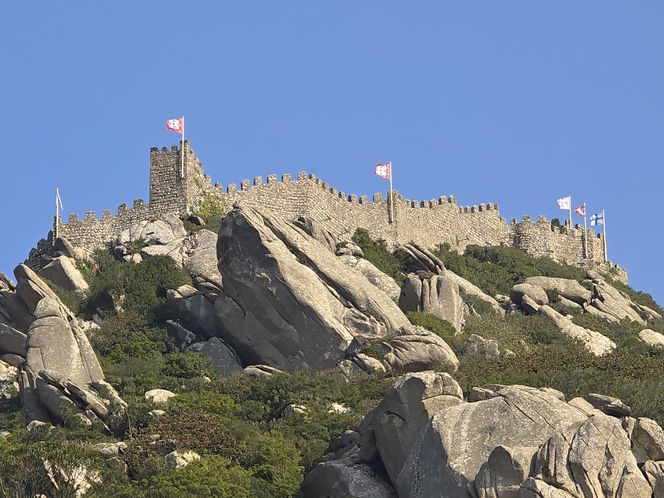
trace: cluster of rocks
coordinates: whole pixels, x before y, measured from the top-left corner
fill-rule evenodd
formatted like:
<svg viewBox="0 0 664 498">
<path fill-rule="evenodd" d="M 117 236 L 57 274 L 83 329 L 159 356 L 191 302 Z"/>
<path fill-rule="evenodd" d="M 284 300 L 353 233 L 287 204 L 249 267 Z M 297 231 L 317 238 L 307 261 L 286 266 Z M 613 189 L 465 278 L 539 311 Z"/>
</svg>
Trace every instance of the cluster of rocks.
<svg viewBox="0 0 664 498">
<path fill-rule="evenodd" d="M 514 306 L 518 306 L 528 314 L 541 313 L 550 318 L 564 335 L 582 342 L 587 349 L 594 354 L 600 356 L 610 353 L 616 348 L 616 344 L 604 335 L 580 326 L 573 322 L 570 315 L 563 314 L 553 308 L 549 298 L 550 293 L 555 295 L 559 304 L 573 313 L 587 313 L 615 323 L 624 320 L 646 325 L 649 320 L 662 318 L 659 313 L 643 305 L 633 302 L 627 294 L 615 288 L 596 272 L 588 271 L 588 279 L 583 282 L 585 286 L 575 280 L 541 276 L 526 278 L 524 282 L 516 285 L 510 290 L 510 298 Z M 645 328 L 639 336 L 645 342 L 654 346 L 664 345 L 664 335 Z"/>
<path fill-rule="evenodd" d="M 499 315 L 506 313 L 498 302 L 471 283 L 447 270 L 439 259 L 425 248 L 412 244 L 400 247 L 400 258 L 410 271 L 402 286 L 364 259 L 361 248 L 351 242 L 339 242 L 309 219 L 300 218 L 293 223 L 286 223 L 254 209 L 236 207 L 222 222 L 217 243 L 218 270 L 223 277 L 223 284 L 216 287 L 184 286 L 168 294 L 188 323 L 170 325 L 174 335 L 181 337 L 188 350 L 216 350 L 221 372 L 233 372 L 244 366 L 264 365 L 287 370 L 299 369 L 318 370 L 338 366 L 347 376 L 357 372 L 416 371 L 435 367 L 453 372 L 459 362 L 446 342 L 435 334 L 410 324 L 405 311 L 423 311 L 448 321 L 461 333 L 466 315 L 474 311 L 464 304 L 463 295 L 484 302 Z M 498 354 L 497 344 L 477 336 L 469 347 L 473 352 L 487 356 Z M 215 344 L 206 346 L 212 339 L 216 337 Z"/>
<path fill-rule="evenodd" d="M 535 498 L 636 497 L 664 496 L 664 430 L 652 419 L 631 417 L 629 407 L 617 399 L 595 394 L 566 401 L 563 394 L 550 388 L 537 389 L 525 386 L 489 385 L 473 389 L 466 401 L 458 383 L 447 373 L 427 371 L 400 376 L 376 408 L 367 415 L 355 431 L 350 430 L 333 440 L 323 461 L 307 475 L 302 488 L 305 497 L 451 497 Z"/>
<path fill-rule="evenodd" d="M 102 370 L 87 337 L 74 316 L 39 276 L 26 266 L 20 265 L 15 270 L 16 286 L 4 274 L 1 279 L 6 285 L 2 291 L 4 312 L 0 316 L 0 373 L 4 382 L 0 380 L 0 390 L 6 396 L 11 393 L 6 384 L 18 385 L 17 393 L 31 423 L 56 423 L 74 427 L 89 426 L 98 422 L 110 432 L 119 432 L 125 424 L 126 405 L 111 385 L 105 382 Z"/>
</svg>

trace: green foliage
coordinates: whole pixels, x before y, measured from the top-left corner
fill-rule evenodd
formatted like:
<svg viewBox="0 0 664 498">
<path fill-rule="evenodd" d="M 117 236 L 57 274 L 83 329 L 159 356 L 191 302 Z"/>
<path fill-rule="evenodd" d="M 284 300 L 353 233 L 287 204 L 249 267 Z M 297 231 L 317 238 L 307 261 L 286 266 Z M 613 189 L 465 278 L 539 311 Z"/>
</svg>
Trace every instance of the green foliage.
<svg viewBox="0 0 664 498">
<path fill-rule="evenodd" d="M 441 319 L 434 315 L 427 313 L 412 311 L 405 313 L 411 324 L 422 327 L 434 333 L 446 341 L 456 354 L 462 353 L 466 335 L 459 335 L 453 325 L 448 321 Z"/>
<path fill-rule="evenodd" d="M 356 243 L 364 252 L 364 258 L 370 262 L 380 270 L 391 277 L 399 284 L 404 280 L 405 276 L 402 270 L 399 260 L 387 249 L 387 245 L 385 241 L 381 239 L 375 241 L 370 236 L 368 230 L 362 228 L 358 228 L 352 237 L 352 241 Z"/>
<path fill-rule="evenodd" d="M 447 268 L 458 275 L 468 280 L 490 295 L 503 294 L 508 294 L 512 286 L 523 281 L 527 277 L 540 275 L 581 280 L 585 278 L 585 272 L 577 267 L 557 263 L 549 258 L 536 258 L 518 249 L 507 247 L 485 247 L 473 245 L 469 245 L 463 255 L 451 250 L 448 244 L 441 244 L 435 253 L 444 263 Z"/>
<path fill-rule="evenodd" d="M 77 496 L 85 479 L 78 482 L 68 476 L 87 476 L 94 489 L 101 479 L 111 483 L 115 478 L 105 466 L 102 458 L 72 441 L 64 440 L 56 434 L 44 441 L 40 441 L 25 431 L 20 431 L 4 439 L 0 439 L 0 492 L 0 496 L 15 497 L 32 497 L 37 495 L 56 496 L 65 498 Z M 47 471 L 53 469 L 50 477 Z M 56 480 L 54 484 L 51 476 Z"/>
<path fill-rule="evenodd" d="M 464 335 L 477 334 L 486 339 L 496 340 L 502 349 L 506 348 L 515 351 L 524 349 L 532 345 L 551 344 L 569 341 L 566 337 L 562 335 L 552 320 L 543 315 L 528 315 L 519 312 L 512 314 L 507 314 L 504 318 L 493 313 L 466 317 Z"/>
<path fill-rule="evenodd" d="M 75 314 L 79 313 L 82 303 L 82 297 L 73 291 L 67 290 L 60 287 L 51 281 L 44 277 L 40 277 L 46 284 L 56 295 L 62 302 L 68 308 Z"/>
<path fill-rule="evenodd" d="M 214 368 L 206 357 L 196 353 L 192 353 L 172 352 L 165 356 L 165 364 L 162 370 L 162 374 L 166 376 L 175 377 L 181 379 L 189 379 L 204 376 L 214 376 L 215 372 Z"/>
<path fill-rule="evenodd" d="M 483 300 L 473 296 L 465 294 L 464 292 L 460 291 L 460 294 L 464 303 L 473 311 L 478 314 L 490 314 L 495 315 L 496 311 L 491 304 Z"/>
<path fill-rule="evenodd" d="M 211 231 L 218 233 L 222 219 L 228 214 L 229 210 L 221 198 L 213 194 L 205 194 L 202 199 L 196 215 L 203 219 L 205 225 L 201 226 L 186 220 L 184 222 L 185 229 L 190 233 L 194 233 L 204 228 Z"/>
<path fill-rule="evenodd" d="M 388 345 L 391 338 L 389 337 L 383 337 L 370 341 L 361 347 L 361 352 L 370 357 L 380 360 L 384 359 L 387 354 L 391 349 Z"/>
<path fill-rule="evenodd" d="M 276 430 L 262 431 L 254 425 L 236 418 L 213 415 L 207 413 L 190 410 L 185 413 L 169 413 L 155 420 L 131 445 L 127 454 L 127 460 L 133 475 L 149 479 L 155 474 L 154 460 L 175 449 L 195 451 L 202 455 L 216 455 L 228 460 L 232 465 L 239 466 L 251 472 L 251 487 L 256 496 L 291 496 L 298 490 L 303 470 L 299 462 L 299 453 L 292 443 L 285 438 L 283 434 Z M 150 435 L 155 433 L 160 434 L 160 439 L 155 443 Z"/>
<path fill-rule="evenodd" d="M 131 241 L 127 241 L 124 245 L 128 254 L 140 254 L 142 249 L 146 247 L 155 243 L 154 239 L 147 240 L 140 238 Z"/>
<path fill-rule="evenodd" d="M 331 438 L 341 434 L 345 429 L 356 426 L 367 412 L 375 407 L 393 380 L 379 376 L 362 375 L 349 381 L 339 371 L 313 373 L 295 372 L 247 381 L 244 377 L 234 377 L 221 378 L 213 387 L 219 392 L 232 398 L 238 408 L 238 417 L 252 422 L 266 430 L 278 429 L 289 435 L 302 455 L 302 463 L 308 470 L 323 453 Z M 284 420 L 280 417 L 285 407 L 291 404 L 305 405 L 306 409 L 306 416 L 294 416 Z M 332 403 L 341 403 L 350 409 L 350 413 L 336 413 L 330 410 Z"/>
<path fill-rule="evenodd" d="M 566 232 L 566 228 L 565 226 L 561 224 L 560 220 L 557 218 L 553 218 L 551 221 L 551 226 L 552 230 L 556 230 L 557 229 L 560 233 L 564 233 Z"/>
<path fill-rule="evenodd" d="M 619 348 L 627 348 L 632 355 L 644 354 L 648 356 L 650 349 L 648 346 L 638 339 L 638 332 L 644 327 L 636 322 L 632 322 L 625 320 L 619 323 L 615 323 L 609 322 L 595 315 L 584 313 L 574 317 L 573 322 L 583 327 L 605 335 L 614 341 Z"/>
<path fill-rule="evenodd" d="M 405 313 L 410 322 L 414 325 L 420 326 L 436 334 L 446 340 L 452 339 L 456 336 L 456 331 L 454 327 L 451 323 L 436 316 L 428 313 L 414 311 L 410 311 Z"/>
<path fill-rule="evenodd" d="M 120 262 L 102 253 L 96 263 L 96 269 L 88 298 L 82 307 L 83 311 L 89 316 L 99 310 L 105 314 L 113 314 L 119 309 L 147 316 L 159 305 L 164 305 L 166 301 L 165 297 L 167 289 L 176 288 L 192 281 L 185 271 L 178 267 L 172 259 L 166 256 L 155 256 L 147 259 L 139 264 Z"/>
<path fill-rule="evenodd" d="M 562 391 L 569 398 L 595 392 L 617 397 L 632 407 L 634 414 L 655 419 L 659 424 L 664 424 L 664 380 L 661 375 L 664 368 L 664 352 L 651 351 L 647 354 L 636 354 L 627 348 L 618 348 L 614 353 L 601 357 L 596 357 L 572 341 L 558 341 L 552 344 L 536 346 L 517 352 L 515 356 L 502 356 L 490 359 L 470 356 L 460 358 L 460 366 L 455 376 L 467 393 L 473 386 L 481 386 L 488 383 L 509 384 L 521 384 L 537 387 L 552 387 Z"/>
<path fill-rule="evenodd" d="M 232 465 L 228 459 L 213 455 L 208 455 L 198 461 L 194 462 L 179 470 L 166 470 L 140 480 L 124 484 L 118 484 L 106 487 L 94 496 L 114 498 L 167 498 L 185 496 L 196 498 L 218 497 L 223 498 L 248 498 L 255 495 L 251 494 L 252 484 L 255 479 L 251 473 L 241 467 Z"/>
</svg>

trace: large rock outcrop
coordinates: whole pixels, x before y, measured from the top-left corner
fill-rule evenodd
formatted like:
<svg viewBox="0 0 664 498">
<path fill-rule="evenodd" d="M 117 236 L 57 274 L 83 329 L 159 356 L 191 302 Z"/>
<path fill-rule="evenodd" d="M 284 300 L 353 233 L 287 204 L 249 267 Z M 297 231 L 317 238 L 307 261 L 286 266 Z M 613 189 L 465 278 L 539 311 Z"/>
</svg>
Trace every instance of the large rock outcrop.
<svg viewBox="0 0 664 498">
<path fill-rule="evenodd" d="M 399 378 L 395 384 L 389 388 L 380 404 L 367 417 L 363 423 L 369 427 L 362 435 L 365 442 L 372 441 L 380 455 L 386 470 L 392 481 L 395 482 L 412 447 L 422 429 L 434 414 L 445 408 L 460 405 L 463 401 L 463 393 L 457 382 L 447 373 L 426 371 L 404 375 Z M 371 450 L 365 446 L 363 456 L 370 460 L 373 456 Z"/>
<path fill-rule="evenodd" d="M 432 314 L 451 323 L 457 332 L 461 332 L 463 325 L 463 301 L 460 295 L 458 284 L 452 279 L 445 275 L 434 274 L 419 272 L 407 276 L 402 285 L 399 301 L 399 307 L 404 311 L 417 311 Z"/>
<path fill-rule="evenodd" d="M 588 415 L 547 392 L 522 386 L 510 386 L 498 390 L 492 398 L 472 403 L 466 403 L 442 410 L 432 418 L 420 434 L 395 482 L 399 496 L 438 497 L 456 496 L 454 497 L 475 496 L 475 477 L 498 445 L 510 448 L 530 448 L 534 451 L 553 434 L 564 429 L 574 423 L 585 421 Z"/>
<path fill-rule="evenodd" d="M 334 367 L 344 356 L 353 339 L 370 340 L 389 335 L 403 335 L 403 330 L 411 327 L 409 321 L 390 297 L 370 282 L 361 274 L 349 268 L 327 249 L 303 230 L 253 209 L 235 208 L 223 221 L 220 229 L 217 248 L 219 260 L 218 267 L 223 279 L 223 293 L 216 298 L 214 305 L 219 335 L 239 354 L 245 364 L 265 364 L 284 369 L 317 369 Z"/>
<path fill-rule="evenodd" d="M 217 242 L 217 234 L 207 229 L 202 229 L 194 234 L 186 238 L 184 242 L 184 265 L 189 272 L 196 277 L 201 277 L 211 282 L 220 287 L 222 286 L 221 278 L 217 266 L 216 246 Z"/>
<path fill-rule="evenodd" d="M 403 375 L 388 390 L 379 405 L 366 416 L 355 431 L 347 431 L 332 442 L 324 460 L 305 480 L 305 496 L 341 496 L 340 489 L 353 496 L 348 487 L 356 475 L 372 491 L 357 496 L 377 496 L 377 490 L 392 496 L 383 477 L 386 473 L 399 498 L 586 498 L 590 497 L 639 498 L 659 497 L 664 486 L 664 430 L 651 419 L 629 417 L 630 408 L 618 399 L 599 394 L 591 394 L 566 402 L 563 394 L 553 389 L 491 384 L 472 390 L 467 402 L 463 400 L 460 387 L 449 374 L 429 371 Z"/>
<path fill-rule="evenodd" d="M 39 270 L 38 274 L 64 290 L 75 292 L 80 295 L 84 295 L 90 287 L 77 267 L 74 260 L 66 256 L 57 256 Z"/>
<path fill-rule="evenodd" d="M 115 254 L 129 261 L 140 261 L 142 257 L 162 255 L 171 257 L 178 265 L 183 266 L 184 241 L 187 234 L 182 221 L 174 213 L 168 213 L 156 220 L 146 221 L 138 221 L 129 228 L 118 235 L 115 244 Z M 137 260 L 131 256 L 140 256 Z"/>
<path fill-rule="evenodd" d="M 34 320 L 27 333 L 27 354 L 21 377 L 21 397 L 29 418 L 46 422 L 56 422 L 75 427 L 89 425 L 96 421 L 104 422 L 114 432 L 123 428 L 126 406 L 112 386 L 105 382 L 103 372 L 96 356 L 87 338 L 77 325 L 75 320 L 70 321 L 62 305 L 55 300 L 45 297 L 37 305 L 34 312 Z"/>
<path fill-rule="evenodd" d="M 574 424 L 555 434 L 539 449 L 533 465 L 535 477 L 567 492 L 574 497 L 601 496 L 644 498 L 649 498 L 652 493 L 651 487 L 639 468 L 635 457 L 631 450 L 631 443 L 619 419 L 598 413 L 584 421 Z"/>
<path fill-rule="evenodd" d="M 369 281 L 388 295 L 393 301 L 398 302 L 401 291 L 401 289 L 394 279 L 381 271 L 370 262 L 365 259 L 349 254 L 345 254 L 338 257 L 343 263 L 359 272 L 366 277 Z"/>
<path fill-rule="evenodd" d="M 565 335 L 573 339 L 581 341 L 587 350 L 597 356 L 603 356 L 612 352 L 617 348 L 616 344 L 610 339 L 602 334 L 580 326 L 576 324 L 569 318 L 559 313 L 550 306 L 541 306 L 540 311 L 545 315 L 551 318 L 561 332 Z"/>
<path fill-rule="evenodd" d="M 20 317 L 19 322 L 28 324 L 23 331 L 0 323 L 0 358 L 18 369 L 18 381 L 22 405 L 30 420 L 65 424 L 74 427 L 87 426 L 97 422 L 103 424 L 112 432 L 121 431 L 126 421 L 126 405 L 111 385 L 106 382 L 99 362 L 85 334 L 71 312 L 38 275 L 25 265 L 19 265 L 14 272 L 18 283 L 12 288 L 6 287 L 7 299 L 3 302 L 11 302 L 15 315 Z"/>
<path fill-rule="evenodd" d="M 413 273 L 422 272 L 428 272 L 443 276 L 456 283 L 461 293 L 471 298 L 482 301 L 491 306 L 495 313 L 503 316 L 505 312 L 496 299 L 486 294 L 478 287 L 451 271 L 446 269 L 442 261 L 429 250 L 416 244 L 413 243 L 400 246 L 397 251 L 401 259 L 408 271 Z"/>
</svg>

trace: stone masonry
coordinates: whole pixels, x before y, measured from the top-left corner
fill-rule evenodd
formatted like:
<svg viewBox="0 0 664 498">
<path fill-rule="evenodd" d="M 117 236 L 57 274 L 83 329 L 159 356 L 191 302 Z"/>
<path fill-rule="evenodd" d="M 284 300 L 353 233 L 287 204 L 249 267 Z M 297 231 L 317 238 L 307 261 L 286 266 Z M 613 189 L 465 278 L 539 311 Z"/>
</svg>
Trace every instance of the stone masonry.
<svg viewBox="0 0 664 498">
<path fill-rule="evenodd" d="M 460 251 L 470 244 L 486 246 L 514 246 L 536 256 L 547 256 L 562 263 L 610 267 L 604 260 L 602 235 L 596 236 L 593 230 L 587 230 L 588 259 L 584 259 L 584 231 L 582 227 L 566 227 L 562 231 L 540 216 L 536 222 L 525 216 L 521 222 L 514 220 L 508 225 L 500 215 L 498 205 L 490 203 L 461 207 L 452 195 L 424 201 L 409 200 L 394 191 L 394 219 L 390 218 L 390 198 L 377 192 L 371 199 L 337 190 L 315 176 L 301 171 L 295 178 L 286 173 L 279 178 L 275 174 L 241 181 L 239 186 L 230 183 L 224 190 L 220 184 L 213 184 L 186 140 L 184 169 L 182 165 L 180 150 L 177 146 L 150 149 L 150 198 L 147 204 L 140 199 L 135 200 L 132 208 L 122 203 L 114 216 L 108 209 L 98 219 L 94 212 L 87 212 L 82 220 L 75 214 L 70 215 L 68 222 L 59 224 L 59 234 L 74 245 L 90 251 L 105 245 L 136 221 L 155 219 L 166 213 L 175 213 L 183 217 L 196 212 L 205 196 L 216 196 L 227 206 L 238 204 L 260 208 L 288 221 L 300 216 L 310 217 L 340 239 L 349 239 L 357 228 L 366 228 L 373 238 L 385 240 L 389 246 L 412 242 L 431 247 L 446 243 Z M 51 245 L 53 231 L 31 253 L 28 263 L 35 262 Z"/>
</svg>

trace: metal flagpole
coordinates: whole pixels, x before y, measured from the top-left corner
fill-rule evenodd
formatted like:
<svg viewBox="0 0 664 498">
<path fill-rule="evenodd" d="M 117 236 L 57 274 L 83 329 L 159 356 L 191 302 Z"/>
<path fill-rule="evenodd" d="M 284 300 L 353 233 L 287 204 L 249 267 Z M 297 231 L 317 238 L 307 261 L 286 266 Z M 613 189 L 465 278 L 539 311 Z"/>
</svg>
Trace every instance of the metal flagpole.
<svg viewBox="0 0 664 498">
<path fill-rule="evenodd" d="M 588 259 L 587 237 L 587 207 L 585 203 L 583 204 L 584 210 L 584 249 L 585 259 Z"/>
<path fill-rule="evenodd" d="M 604 248 L 604 252 L 605 262 L 608 262 L 608 252 L 607 248 L 606 229 L 606 221 L 605 212 L 603 208 L 602 212 L 603 230 L 604 238 L 603 236 Z"/>
<path fill-rule="evenodd" d="M 569 229 L 571 230 L 573 225 L 572 224 L 572 198 L 570 195 L 569 208 Z"/>
<path fill-rule="evenodd" d="M 57 187 L 56 189 L 56 194 L 55 199 L 56 209 L 55 230 L 55 236 L 53 239 L 53 245 L 55 245 L 55 242 L 59 236 L 59 202 L 58 200 L 59 196 L 59 192 Z"/>
<path fill-rule="evenodd" d="M 181 177 L 184 178 L 185 172 L 184 158 L 185 138 L 185 118 L 183 114 L 182 119 L 182 131 L 181 158 Z"/>
<path fill-rule="evenodd" d="M 390 208 L 391 222 L 395 224 L 394 213 L 394 195 L 393 193 L 392 164 L 390 160 L 389 164 L 390 186 Z"/>
</svg>

